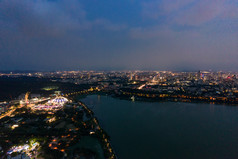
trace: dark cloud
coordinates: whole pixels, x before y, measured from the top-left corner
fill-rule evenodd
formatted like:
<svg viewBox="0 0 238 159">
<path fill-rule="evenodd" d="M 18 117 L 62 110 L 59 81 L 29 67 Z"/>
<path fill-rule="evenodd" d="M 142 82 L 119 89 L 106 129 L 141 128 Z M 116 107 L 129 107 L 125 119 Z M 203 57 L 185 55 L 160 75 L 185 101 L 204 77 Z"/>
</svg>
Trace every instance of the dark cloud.
<svg viewBox="0 0 238 159">
<path fill-rule="evenodd" d="M 78 0 L 0 0 L 0 69 L 26 69 L 45 70 L 68 69 L 175 69 L 175 70 L 187 68 L 198 69 L 205 68 L 238 70 L 238 65 L 235 60 L 238 56 L 238 26 L 237 15 L 238 7 L 234 0 L 225 1 L 223 0 L 163 0 L 147 1 L 143 0 L 135 1 L 117 1 L 116 6 L 111 2 L 104 0 L 93 3 Z M 131 8 L 124 8 L 129 5 Z M 96 4 L 98 6 L 89 7 Z M 116 8 L 118 6 L 123 8 Z"/>
<path fill-rule="evenodd" d="M 82 8 L 81 4 L 76 0 L 47 1 L 41 0 L 32 1 L 28 0 L 16 1 L 18 0 L 4 0 L 0 2 L 0 25 L 1 23 L 0 30 L 1 52 L 0 56 L 2 60 L 1 68 L 8 69 L 14 69 L 15 67 L 19 67 L 19 69 L 27 69 L 32 67 L 35 69 L 65 69 L 86 68 L 95 67 L 97 60 L 93 58 L 100 55 L 95 55 L 95 53 L 101 54 L 102 50 L 100 47 L 100 39 L 96 35 L 99 29 L 99 32 L 112 31 L 118 31 L 126 28 L 126 26 L 111 23 L 110 21 L 102 18 L 98 19 L 88 20 L 86 18 L 86 13 Z M 95 56 L 91 58 L 88 56 L 90 55 Z M 89 61 L 94 61 L 94 65 Z"/>
<path fill-rule="evenodd" d="M 142 3 L 143 12 L 142 12 L 144 17 L 156 19 L 160 18 L 164 18 L 170 23 L 174 24 L 187 25 L 200 25 L 209 22 L 213 20 L 220 20 L 224 18 L 229 18 L 236 19 L 238 16 L 238 7 L 234 0 L 156 0 L 152 1 L 147 1 Z"/>
</svg>

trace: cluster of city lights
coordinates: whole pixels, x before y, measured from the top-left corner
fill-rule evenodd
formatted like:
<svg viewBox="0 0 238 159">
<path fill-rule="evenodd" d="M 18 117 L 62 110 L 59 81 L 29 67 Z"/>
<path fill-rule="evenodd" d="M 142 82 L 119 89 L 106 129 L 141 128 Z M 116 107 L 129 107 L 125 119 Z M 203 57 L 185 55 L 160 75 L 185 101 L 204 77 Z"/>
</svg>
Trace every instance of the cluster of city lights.
<svg viewBox="0 0 238 159">
<path fill-rule="evenodd" d="M 33 109 L 38 110 L 57 110 L 61 109 L 64 105 L 66 103 L 69 101 L 67 98 L 60 96 L 58 97 L 57 97 L 48 101 L 46 104 L 41 104 L 35 105 L 34 104 Z"/>
</svg>

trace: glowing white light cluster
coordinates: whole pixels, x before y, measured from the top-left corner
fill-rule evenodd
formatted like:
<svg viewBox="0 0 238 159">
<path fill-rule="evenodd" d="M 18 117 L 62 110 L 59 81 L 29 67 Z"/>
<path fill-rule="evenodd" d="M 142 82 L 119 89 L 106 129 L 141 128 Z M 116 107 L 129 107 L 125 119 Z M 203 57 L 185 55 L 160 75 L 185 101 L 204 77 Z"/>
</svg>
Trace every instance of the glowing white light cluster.
<svg viewBox="0 0 238 159">
<path fill-rule="evenodd" d="M 67 98 L 60 96 L 55 98 L 51 100 L 49 100 L 46 104 L 42 104 L 34 105 L 32 108 L 35 110 L 58 110 L 62 108 L 63 108 L 64 104 L 68 102 L 69 100 Z"/>
<path fill-rule="evenodd" d="M 10 154 L 14 152 L 20 152 L 24 150 L 28 150 L 29 146 L 30 145 L 25 144 L 27 145 L 25 145 L 21 146 L 23 145 L 19 146 L 15 146 L 8 151 L 7 154 Z"/>
<path fill-rule="evenodd" d="M 50 104 L 57 105 L 63 105 L 68 102 L 68 99 L 64 97 L 60 96 L 58 97 L 57 97 L 47 102 Z"/>
</svg>

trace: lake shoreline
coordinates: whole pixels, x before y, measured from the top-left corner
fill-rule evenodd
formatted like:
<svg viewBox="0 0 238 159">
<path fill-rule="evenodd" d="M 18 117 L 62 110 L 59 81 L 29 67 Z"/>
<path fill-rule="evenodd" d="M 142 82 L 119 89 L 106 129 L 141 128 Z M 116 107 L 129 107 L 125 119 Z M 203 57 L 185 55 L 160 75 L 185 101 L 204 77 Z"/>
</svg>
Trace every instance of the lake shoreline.
<svg viewBox="0 0 238 159">
<path fill-rule="evenodd" d="M 117 152 L 118 158 L 124 159 L 135 158 L 189 158 L 207 158 L 211 157 L 220 159 L 225 158 L 230 155 L 230 159 L 237 155 L 235 148 L 238 144 L 236 141 L 236 133 L 238 133 L 238 129 L 234 124 L 238 122 L 236 116 L 238 112 L 237 107 L 226 107 L 218 106 L 202 103 L 193 103 L 163 102 L 132 101 L 127 99 L 122 99 L 108 95 L 102 95 L 92 94 L 81 100 L 89 106 L 93 106 L 93 111 L 105 130 L 107 131 L 111 138 L 111 140 L 114 150 Z M 140 151 L 140 149 L 146 149 L 146 154 L 144 151 Z M 223 148 L 225 144 L 228 148 Z M 231 154 L 227 154 L 228 149 Z"/>
</svg>

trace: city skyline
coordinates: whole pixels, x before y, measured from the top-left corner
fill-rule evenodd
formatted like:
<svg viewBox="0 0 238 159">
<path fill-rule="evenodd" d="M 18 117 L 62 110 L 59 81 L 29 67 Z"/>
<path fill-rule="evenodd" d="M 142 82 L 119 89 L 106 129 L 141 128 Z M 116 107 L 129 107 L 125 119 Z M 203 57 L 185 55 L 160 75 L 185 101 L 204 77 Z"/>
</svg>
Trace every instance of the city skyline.
<svg viewBox="0 0 238 159">
<path fill-rule="evenodd" d="M 238 47 L 237 43 L 238 39 L 238 3 L 234 0 L 230 0 L 226 1 L 222 0 L 177 0 L 173 1 L 157 0 L 150 1 L 140 0 L 107 1 L 105 0 L 88 2 L 80 0 L 35 0 L 37 1 L 25 0 L 20 1 L 14 0 L 1 0 L 0 5 L 0 70 L 30 70 L 43 71 L 66 70 L 159 70 L 188 71 L 207 70 L 211 69 L 217 71 L 222 70 L 238 71 L 238 65 L 236 61 L 238 55 Z"/>
</svg>

